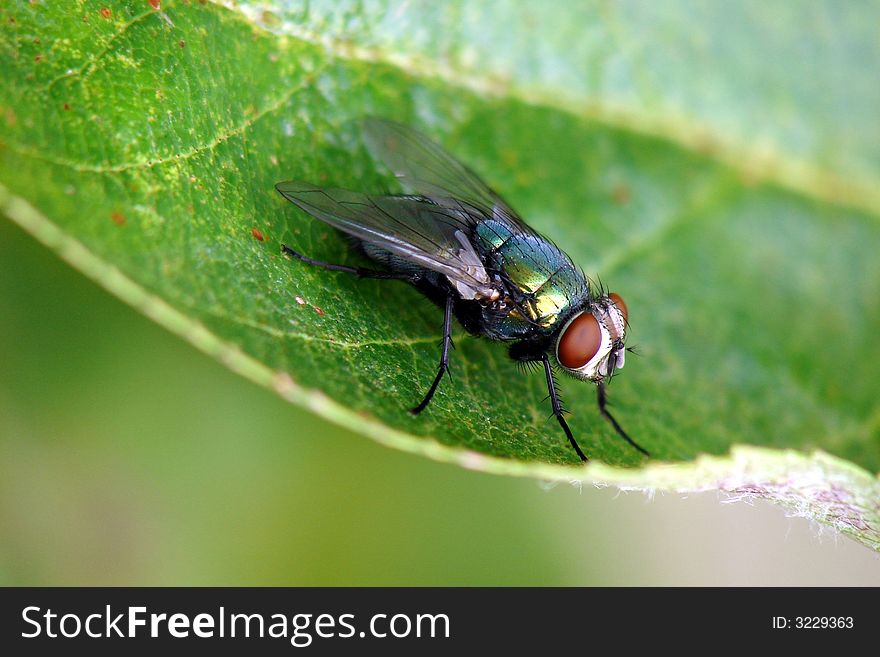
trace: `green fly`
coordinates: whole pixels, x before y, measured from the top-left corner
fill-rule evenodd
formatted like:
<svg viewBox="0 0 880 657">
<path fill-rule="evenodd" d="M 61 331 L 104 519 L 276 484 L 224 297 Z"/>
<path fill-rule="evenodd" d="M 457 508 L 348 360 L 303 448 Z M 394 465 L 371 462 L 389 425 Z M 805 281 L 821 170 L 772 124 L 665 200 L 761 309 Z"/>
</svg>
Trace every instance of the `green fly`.
<svg viewBox="0 0 880 657">
<path fill-rule="evenodd" d="M 554 362 L 570 375 L 597 384 L 599 410 L 622 438 L 647 457 L 648 452 L 631 439 L 607 409 L 606 384 L 614 372 L 624 366 L 628 309 L 620 296 L 596 287 L 560 248 L 531 228 L 474 173 L 425 136 L 401 124 L 371 117 L 363 122 L 364 139 L 372 155 L 395 174 L 407 193 L 399 195 L 376 195 L 340 189 L 329 189 L 298 181 L 279 182 L 275 187 L 283 196 L 314 217 L 346 233 L 360 251 L 378 265 L 378 269 L 345 266 L 318 261 L 283 245 L 283 252 L 307 264 L 362 277 L 407 281 L 444 310 L 443 331 L 439 368 L 425 396 L 410 412 L 417 414 L 426 409 L 448 369 L 453 315 L 469 333 L 508 343 L 511 359 L 543 368 L 553 412 L 575 452 L 584 461 L 588 460 L 567 425 L 554 374 Z"/>
</svg>

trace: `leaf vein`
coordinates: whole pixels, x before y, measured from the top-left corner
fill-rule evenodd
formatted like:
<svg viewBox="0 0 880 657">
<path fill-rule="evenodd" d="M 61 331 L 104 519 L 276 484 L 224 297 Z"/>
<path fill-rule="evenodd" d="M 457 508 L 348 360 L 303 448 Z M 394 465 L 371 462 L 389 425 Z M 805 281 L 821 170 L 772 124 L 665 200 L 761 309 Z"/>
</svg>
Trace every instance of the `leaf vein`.
<svg viewBox="0 0 880 657">
<path fill-rule="evenodd" d="M 744 179 L 773 183 L 807 198 L 822 200 L 843 207 L 857 208 L 880 218 L 880 184 L 871 176 L 843 176 L 833 171 L 811 164 L 788 153 L 741 143 L 721 135 L 711 127 L 697 121 L 694 117 L 654 110 L 649 113 L 620 104 L 597 101 L 594 97 L 589 104 L 563 89 L 547 90 L 522 88 L 507 80 L 499 80 L 474 73 L 452 63 L 372 46 L 357 45 L 349 41 L 320 34 L 296 24 L 285 22 L 282 32 L 297 40 L 323 48 L 330 56 L 340 59 L 393 66 L 413 77 L 439 79 L 487 97 L 510 97 L 532 106 L 553 108 L 579 118 L 615 129 L 663 140 L 702 157 L 722 163 L 734 170 Z M 249 12 L 252 8 L 219 0 L 211 0 L 217 4 L 233 9 L 242 21 L 277 38 L 279 33 L 266 28 Z"/>
<path fill-rule="evenodd" d="M 80 173 L 119 173 L 134 170 L 146 169 L 187 160 L 192 158 L 206 151 L 210 151 L 225 142 L 244 133 L 259 120 L 285 106 L 293 96 L 310 83 L 312 75 L 300 85 L 293 87 L 237 125 L 227 130 L 222 130 L 211 140 L 170 156 L 151 159 L 141 159 L 113 164 L 91 164 L 80 162 L 67 158 L 53 156 L 20 143 L 8 141 L 4 145 L 21 155 L 64 167 Z"/>
<path fill-rule="evenodd" d="M 148 17 L 158 13 L 156 10 L 149 10 L 134 17 L 122 25 L 120 29 L 111 36 L 100 50 L 90 55 L 85 62 L 79 67 L 75 69 L 70 69 L 50 80 L 46 85 L 45 89 L 48 91 L 57 83 L 65 79 L 70 79 L 80 77 L 83 81 L 89 76 L 91 72 L 101 59 L 108 54 L 115 43 L 117 39 L 121 38 L 133 25 Z"/>
</svg>

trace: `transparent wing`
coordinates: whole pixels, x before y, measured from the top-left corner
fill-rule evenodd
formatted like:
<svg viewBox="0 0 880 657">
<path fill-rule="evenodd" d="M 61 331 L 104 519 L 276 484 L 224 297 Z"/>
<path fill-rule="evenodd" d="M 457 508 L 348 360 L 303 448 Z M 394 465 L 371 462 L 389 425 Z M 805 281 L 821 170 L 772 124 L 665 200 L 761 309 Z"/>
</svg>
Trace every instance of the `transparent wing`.
<svg viewBox="0 0 880 657">
<path fill-rule="evenodd" d="M 465 295 L 492 297 L 495 289 L 487 272 L 468 237 L 478 219 L 474 210 L 461 203 L 436 204 L 422 198 L 405 196 L 379 196 L 339 189 L 322 189 L 305 182 L 289 181 L 276 184 L 276 189 L 286 198 L 316 218 L 352 236 L 375 245 L 419 265 L 447 276 L 450 280 L 462 284 L 457 288 Z"/>
<path fill-rule="evenodd" d="M 436 143 L 417 131 L 405 125 L 371 116 L 362 122 L 364 139 L 372 155 L 386 165 L 397 177 L 408 191 L 431 198 L 460 200 L 472 205 L 487 216 L 503 221 L 520 232 L 534 234 L 534 230 L 522 221 L 510 207 L 473 172 L 448 153 Z"/>
</svg>

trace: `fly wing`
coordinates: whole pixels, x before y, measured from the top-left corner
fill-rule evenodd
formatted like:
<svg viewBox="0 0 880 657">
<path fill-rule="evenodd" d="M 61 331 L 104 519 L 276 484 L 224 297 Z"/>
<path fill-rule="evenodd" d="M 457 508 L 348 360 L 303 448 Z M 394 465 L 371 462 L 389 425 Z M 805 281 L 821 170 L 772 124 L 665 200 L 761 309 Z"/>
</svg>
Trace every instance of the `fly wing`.
<svg viewBox="0 0 880 657">
<path fill-rule="evenodd" d="M 341 189 L 323 189 L 304 182 L 290 181 L 276 184 L 276 189 L 286 198 L 316 218 L 354 237 L 377 246 L 414 263 L 444 275 L 453 283 L 464 298 L 495 297 L 498 292 L 468 237 L 477 219 L 473 209 L 461 203 L 451 203 L 440 205 L 419 197 L 370 195 Z"/>
<path fill-rule="evenodd" d="M 402 124 L 370 116 L 362 122 L 365 141 L 372 155 L 390 169 L 408 191 L 438 200 L 441 204 L 445 204 L 447 199 L 457 199 L 471 205 L 486 216 L 506 223 L 520 233 L 535 234 L 534 230 L 522 221 L 503 199 L 483 182 L 476 174 L 448 153 L 439 145 L 414 129 Z"/>
<path fill-rule="evenodd" d="M 513 209 L 476 174 L 434 142 L 419 132 L 405 125 L 375 117 L 362 120 L 362 130 L 365 142 L 374 158 L 380 160 L 393 172 L 408 191 L 422 195 L 443 206 L 463 203 L 474 208 L 481 218 L 491 218 L 506 228 L 498 231 L 497 226 L 486 226 L 486 233 L 494 233 L 498 240 L 504 242 L 508 236 L 516 236 L 520 239 L 508 241 L 507 249 L 515 252 L 518 263 L 528 263 L 537 273 L 552 276 L 563 263 L 575 269 L 568 255 L 523 221 Z M 552 258 L 537 258 L 534 247 L 537 243 L 554 251 Z"/>
</svg>

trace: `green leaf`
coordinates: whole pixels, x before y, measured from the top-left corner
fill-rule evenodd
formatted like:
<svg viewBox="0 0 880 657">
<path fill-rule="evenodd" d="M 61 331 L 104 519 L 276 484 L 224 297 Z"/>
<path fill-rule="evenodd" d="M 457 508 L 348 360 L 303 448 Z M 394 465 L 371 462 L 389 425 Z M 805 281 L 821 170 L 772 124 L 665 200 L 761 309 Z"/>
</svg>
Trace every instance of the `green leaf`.
<svg viewBox="0 0 880 657">
<path fill-rule="evenodd" d="M 3 12 L 0 53 L 5 64 L 0 111 L 0 209 L 94 280 L 237 371 L 297 403 L 388 445 L 491 472 L 669 490 L 716 490 L 771 499 L 836 527 L 875 549 L 880 545 L 878 392 L 880 352 L 880 122 L 880 88 L 873 79 L 880 57 L 876 5 L 582 3 L 531 10 L 517 4 L 351 2 L 305 9 L 299 3 L 212 4 L 145 2 L 84 3 L 74 12 L 55 4 L 14 3 Z M 369 159 L 352 122 L 367 114 L 392 117 L 424 130 L 486 178 L 530 222 L 628 300 L 636 357 L 609 389 L 618 418 L 654 458 L 647 463 L 598 417 L 593 386 L 572 380 L 562 385 L 572 428 L 594 463 L 582 469 L 549 413 L 542 376 L 520 373 L 503 346 L 457 333 L 451 381 L 444 381 L 431 408 L 416 419 L 404 412 L 425 392 L 437 365 L 441 312 L 404 284 L 361 280 L 317 270 L 281 257 L 281 241 L 319 259 L 360 263 L 339 234 L 301 213 L 274 193 L 274 182 L 293 178 L 366 191 L 387 189 L 395 183 Z"/>
</svg>

